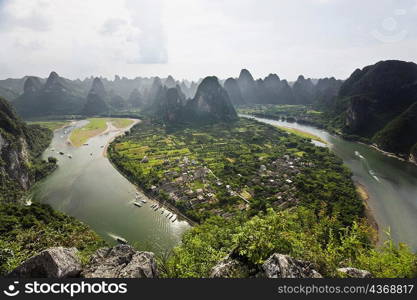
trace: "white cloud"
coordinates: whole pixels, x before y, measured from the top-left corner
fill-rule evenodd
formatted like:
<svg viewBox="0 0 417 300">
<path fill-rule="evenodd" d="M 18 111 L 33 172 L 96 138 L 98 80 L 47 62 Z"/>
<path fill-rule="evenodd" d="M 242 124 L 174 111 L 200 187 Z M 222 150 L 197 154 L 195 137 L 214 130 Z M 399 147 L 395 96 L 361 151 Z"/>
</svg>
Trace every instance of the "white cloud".
<svg viewBox="0 0 417 300">
<path fill-rule="evenodd" d="M 178 78 L 188 78 L 193 79 L 212 74 L 222 77 L 236 76 L 242 67 L 249 68 L 256 78 L 275 71 L 283 78 L 293 79 L 303 72 L 306 76 L 317 77 L 333 75 L 342 78 L 348 76 L 353 69 L 384 59 L 393 58 L 417 61 L 417 54 L 412 45 L 416 44 L 417 30 L 415 14 L 395 15 L 398 8 L 408 12 L 417 7 L 416 0 L 395 1 L 387 0 L 349 1 L 345 0 L 284 0 L 280 1 L 270 0 L 120 0 L 116 1 L 96 0 L 0 0 L 0 63 L 1 69 L 0 78 L 30 74 L 45 76 L 52 70 L 71 78 L 93 75 L 101 75 L 112 77 L 115 73 L 128 76 L 165 76 L 171 74 Z M 376 30 L 390 36 L 406 30 L 407 35 L 389 45 L 371 35 Z M 387 32 L 384 22 L 387 18 L 395 18 L 396 26 L 394 32 Z"/>
<path fill-rule="evenodd" d="M 106 20 L 104 24 L 102 26 L 99 32 L 104 35 L 111 35 L 119 33 L 120 31 L 124 29 L 123 27 L 127 24 L 126 20 L 125 20 L 118 18 L 111 18 L 107 20 Z"/>
</svg>

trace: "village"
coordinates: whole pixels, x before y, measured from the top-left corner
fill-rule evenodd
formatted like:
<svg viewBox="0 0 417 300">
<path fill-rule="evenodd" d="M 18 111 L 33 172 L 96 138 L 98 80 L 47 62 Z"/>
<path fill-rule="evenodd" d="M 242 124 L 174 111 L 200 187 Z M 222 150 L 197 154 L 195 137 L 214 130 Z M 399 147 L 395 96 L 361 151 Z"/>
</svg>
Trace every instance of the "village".
<svg viewBox="0 0 417 300">
<path fill-rule="evenodd" d="M 116 141 L 115 149 L 110 149 L 109 153 L 115 159 L 128 171 L 124 173 L 134 175 L 141 187 L 163 203 L 166 202 L 173 205 L 190 218 L 199 221 L 214 215 L 229 218 L 241 213 L 249 213 L 271 207 L 278 209 L 284 209 L 299 203 L 298 190 L 298 176 L 304 168 L 314 168 L 314 163 L 305 156 L 306 152 L 296 148 L 301 146 L 307 150 L 315 148 L 310 142 L 272 127 L 265 133 L 264 124 L 261 129 L 256 121 L 242 119 L 237 124 L 225 127 L 220 125 L 208 128 L 185 129 L 167 133 L 160 127 L 143 125 L 134 133 L 134 144 L 130 135 L 130 142 Z"/>
</svg>

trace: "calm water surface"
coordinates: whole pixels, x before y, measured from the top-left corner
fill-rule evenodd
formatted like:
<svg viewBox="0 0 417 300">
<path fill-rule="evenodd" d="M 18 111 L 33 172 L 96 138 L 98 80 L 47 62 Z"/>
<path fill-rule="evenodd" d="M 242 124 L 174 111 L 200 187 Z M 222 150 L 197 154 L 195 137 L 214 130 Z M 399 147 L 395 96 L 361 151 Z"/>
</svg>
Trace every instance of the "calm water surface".
<svg viewBox="0 0 417 300">
<path fill-rule="evenodd" d="M 155 212 L 150 206 L 157 203 L 140 193 L 138 197 L 147 201 L 140 208 L 133 205 L 133 201 L 137 201 L 136 196 L 137 189 L 115 169 L 103 154 L 105 146 L 118 132 L 110 132 L 90 139 L 87 146 L 76 148 L 67 143 L 68 136 L 74 128 L 83 126 L 88 121 L 79 121 L 71 126 L 55 131 L 53 140 L 50 146 L 44 153 L 44 157 L 52 156 L 57 158 L 59 167 L 56 171 L 36 186 L 33 191 L 33 200 L 49 204 L 54 208 L 70 215 L 86 223 L 109 243 L 114 244 L 117 237 L 121 237 L 127 240 L 130 244 L 139 246 L 145 249 L 159 253 L 164 253 L 179 243 L 182 233 L 190 227 L 187 222 L 178 220 L 171 222 L 174 218 L 168 219 L 169 211 L 160 209 Z M 58 151 L 62 151 L 65 155 L 60 155 Z"/>
</svg>

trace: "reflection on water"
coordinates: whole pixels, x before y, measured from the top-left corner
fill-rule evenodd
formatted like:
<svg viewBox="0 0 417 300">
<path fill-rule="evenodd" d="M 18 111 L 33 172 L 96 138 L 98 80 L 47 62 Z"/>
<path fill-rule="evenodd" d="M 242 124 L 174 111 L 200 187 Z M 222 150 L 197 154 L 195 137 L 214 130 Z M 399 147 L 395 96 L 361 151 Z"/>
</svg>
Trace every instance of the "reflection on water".
<svg viewBox="0 0 417 300">
<path fill-rule="evenodd" d="M 68 136 L 75 127 L 80 127 L 87 121 L 78 121 L 74 125 L 56 131 L 51 145 L 44 153 L 44 157 L 52 156 L 57 158 L 59 167 L 54 173 L 34 187 L 33 200 L 49 204 L 54 208 L 64 212 L 86 223 L 107 241 L 113 244 L 121 240 L 125 240 L 144 249 L 160 253 L 167 251 L 179 243 L 182 233 L 190 227 L 187 222 L 177 220 L 173 217 L 169 220 L 168 210 L 161 214 L 161 209 L 156 211 L 150 207 L 156 203 L 136 190 L 134 186 L 117 171 L 103 154 L 106 145 L 118 132 L 108 132 L 100 136 L 95 137 L 88 141 L 88 145 L 76 149 L 67 143 Z M 134 205 L 133 202 L 139 202 L 141 207 Z M 64 155 L 58 153 L 63 151 Z"/>
<path fill-rule="evenodd" d="M 382 231 L 389 228 L 392 236 L 395 241 L 408 243 L 415 250 L 417 250 L 417 237 L 416 233 L 417 223 L 417 168 L 416 166 L 385 155 L 365 145 L 347 141 L 337 136 L 331 135 L 325 131 L 306 125 L 299 124 L 260 118 L 250 117 L 267 124 L 284 126 L 301 130 L 318 136 L 327 142 L 331 150 L 338 156 L 343 159 L 344 163 L 349 167 L 353 174 L 353 180 L 365 186 L 369 194 L 370 198 L 369 204 L 372 210 L 381 230 L 381 238 L 385 237 Z"/>
</svg>

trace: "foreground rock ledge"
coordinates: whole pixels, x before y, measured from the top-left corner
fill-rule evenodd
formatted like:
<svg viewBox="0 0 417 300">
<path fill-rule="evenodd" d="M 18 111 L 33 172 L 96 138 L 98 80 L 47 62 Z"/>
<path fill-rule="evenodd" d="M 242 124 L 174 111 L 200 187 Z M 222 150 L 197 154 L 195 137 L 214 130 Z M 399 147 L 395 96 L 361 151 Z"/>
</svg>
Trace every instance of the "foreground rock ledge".
<svg viewBox="0 0 417 300">
<path fill-rule="evenodd" d="M 55 247 L 43 251 L 37 255 L 30 258 L 10 273 L 7 277 L 32 278 L 63 278 L 78 277 L 81 271 L 81 262 L 78 256 L 78 252 L 76 248 L 71 248 Z"/>
<path fill-rule="evenodd" d="M 351 278 L 372 278 L 372 274 L 369 272 L 365 270 L 361 270 L 356 268 L 347 267 L 345 268 L 341 268 L 337 269 L 337 271 L 345 275 L 346 277 Z"/>
<path fill-rule="evenodd" d="M 155 258 L 153 253 L 149 252 L 140 252 L 128 245 L 119 245 L 112 248 L 103 248 L 98 250 L 91 258 L 90 262 L 84 269 L 81 274 L 81 277 L 90 278 L 157 278 L 159 275 Z"/>
<path fill-rule="evenodd" d="M 243 260 L 237 255 L 232 253 L 213 267 L 210 278 L 244 278 L 248 277 L 273 278 L 322 278 L 322 275 L 315 270 L 312 263 L 295 259 L 289 256 L 276 253 L 272 255 L 261 265 L 253 265 L 249 266 L 248 262 Z"/>
<path fill-rule="evenodd" d="M 289 256 L 275 253 L 265 261 L 265 262 L 262 266 L 266 278 L 322 278 L 322 275 L 317 272 L 313 267 L 312 263 L 295 259 Z"/>
<path fill-rule="evenodd" d="M 83 267 L 81 263 L 77 249 L 73 248 L 65 248 L 61 247 L 51 248 L 43 251 L 37 255 L 30 258 L 10 273 L 7 277 L 20 278 L 72 278 L 76 277 L 95 278 L 156 278 L 159 276 L 155 259 L 153 253 L 136 251 L 133 247 L 126 245 L 120 245 L 110 248 L 103 248 L 98 250 L 91 258 L 87 266 Z"/>
<path fill-rule="evenodd" d="M 154 254 L 150 252 L 137 251 L 129 245 L 119 245 L 111 248 L 103 248 L 98 250 L 92 255 L 88 264 L 83 267 L 81 263 L 77 249 L 60 247 L 50 248 L 27 260 L 10 273 L 6 277 L 19 278 L 72 278 L 76 277 L 93 278 L 158 278 L 159 274 Z M 262 264 L 256 265 L 252 264 L 244 257 L 233 252 L 214 266 L 210 274 L 210 278 L 322 278 L 321 274 L 316 271 L 313 264 L 309 262 L 295 259 L 290 256 L 276 253 L 272 255 Z M 373 275 L 369 271 L 347 267 L 336 269 L 339 273 L 351 278 L 369 278 Z"/>
</svg>

